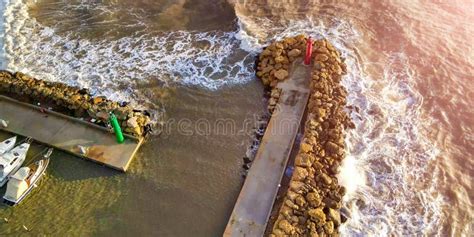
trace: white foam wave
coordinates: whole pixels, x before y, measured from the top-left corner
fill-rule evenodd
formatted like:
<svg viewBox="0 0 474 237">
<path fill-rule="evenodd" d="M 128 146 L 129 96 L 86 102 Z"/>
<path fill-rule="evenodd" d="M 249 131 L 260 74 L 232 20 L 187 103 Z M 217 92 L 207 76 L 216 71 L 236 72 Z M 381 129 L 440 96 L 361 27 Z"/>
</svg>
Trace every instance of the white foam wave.
<svg viewBox="0 0 474 237">
<path fill-rule="evenodd" d="M 145 35 L 130 37 L 125 37 L 115 40 L 91 40 L 82 38 L 74 34 L 57 34 L 54 28 L 43 26 L 29 15 L 27 5 L 22 1 L 6 1 L 2 2 L 6 5 L 5 14 L 5 48 L 6 68 L 13 71 L 20 71 L 28 73 L 36 77 L 52 81 L 61 81 L 73 85 L 91 88 L 93 92 L 104 95 L 112 99 L 119 100 L 137 101 L 137 95 L 133 87 L 135 80 L 158 80 L 162 83 L 180 83 L 199 86 L 210 89 L 217 89 L 228 84 L 245 83 L 253 78 L 253 59 L 251 55 L 241 53 L 239 42 L 235 37 L 235 32 L 196 32 L 176 31 L 153 36 Z M 141 96 L 140 101 L 148 98 Z M 75 7 L 88 7 L 80 5 Z"/>
<path fill-rule="evenodd" d="M 387 65 L 376 65 L 383 70 L 382 78 L 373 78 L 365 73 L 370 62 L 363 62 L 358 55 L 358 50 L 354 46 L 361 37 L 354 26 L 344 20 L 335 20 L 330 26 L 313 19 L 294 21 L 278 26 L 269 20 L 251 19 L 242 16 L 240 24 L 245 32 L 239 33 L 242 47 L 251 52 L 256 52 L 272 40 L 299 34 L 306 34 L 316 38 L 325 37 L 338 49 L 346 59 L 349 74 L 344 77 L 343 84 L 349 90 L 348 103 L 359 107 L 359 112 L 352 111 L 351 115 L 358 128 L 349 131 L 346 140 L 348 154 L 342 165 L 338 181 L 347 188 L 347 194 L 344 199 L 344 204 L 351 212 L 351 218 L 340 229 L 342 236 L 356 236 L 423 235 L 437 233 L 443 216 L 441 209 L 446 202 L 437 192 L 437 169 L 432 162 L 438 154 L 436 147 L 424 136 L 422 112 L 420 107 L 423 99 L 413 86 L 414 76 L 410 69 L 408 61 L 402 53 L 390 55 Z"/>
<path fill-rule="evenodd" d="M 360 108 L 359 112 L 354 111 L 351 115 L 357 126 L 355 130 L 350 131 L 346 141 L 349 152 L 349 158 L 357 160 L 356 164 L 344 163 L 341 175 L 349 179 L 359 176 L 366 178 L 364 183 L 358 183 L 357 188 L 351 190 L 345 198 L 345 202 L 349 209 L 355 214 L 341 230 L 345 235 L 358 236 L 373 235 L 373 236 L 434 234 L 438 233 L 443 215 L 440 211 L 445 203 L 444 198 L 436 193 L 438 184 L 437 177 L 437 168 L 433 166 L 433 160 L 437 158 L 438 150 L 424 134 L 422 112 L 420 107 L 422 103 L 422 97 L 413 86 L 414 76 L 410 70 L 408 61 L 402 53 L 390 55 L 387 65 L 379 65 L 384 69 L 381 78 L 372 78 L 364 73 L 365 65 L 356 58 L 348 55 L 347 62 L 350 74 L 344 82 L 349 91 L 349 99 L 350 103 Z M 358 170 L 358 174 L 353 174 L 354 166 Z"/>
</svg>

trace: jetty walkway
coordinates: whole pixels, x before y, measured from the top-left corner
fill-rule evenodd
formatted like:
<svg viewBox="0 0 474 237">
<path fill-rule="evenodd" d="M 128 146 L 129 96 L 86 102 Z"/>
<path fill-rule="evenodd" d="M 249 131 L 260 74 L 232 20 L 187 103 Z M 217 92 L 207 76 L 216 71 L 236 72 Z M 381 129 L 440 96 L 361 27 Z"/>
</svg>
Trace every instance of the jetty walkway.
<svg viewBox="0 0 474 237">
<path fill-rule="evenodd" d="M 278 102 L 270 120 L 260 146 L 236 203 L 224 233 L 224 236 L 263 236 L 280 184 L 282 178 L 306 107 L 310 93 L 309 86 L 311 75 L 311 66 L 307 66 L 303 65 L 302 60 L 297 60 L 290 66 L 289 78 L 277 85 L 281 90 L 281 94 Z"/>
<path fill-rule="evenodd" d="M 5 96 L 0 96 L 0 119 L 8 121 L 8 126 L 4 127 L 0 125 L 0 130 L 26 137 L 30 137 L 41 143 L 72 154 L 107 166 L 122 171 L 126 171 L 137 150 L 141 145 L 143 140 L 124 134 L 125 140 L 123 144 L 118 144 L 113 133 L 106 128 L 55 112 L 32 105 L 20 102 Z"/>
</svg>

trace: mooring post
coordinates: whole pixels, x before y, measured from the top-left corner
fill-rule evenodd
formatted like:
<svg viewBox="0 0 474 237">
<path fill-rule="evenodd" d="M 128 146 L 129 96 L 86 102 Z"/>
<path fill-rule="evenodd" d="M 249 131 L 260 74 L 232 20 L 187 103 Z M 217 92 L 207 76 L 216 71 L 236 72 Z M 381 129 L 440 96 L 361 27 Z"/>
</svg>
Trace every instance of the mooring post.
<svg viewBox="0 0 474 237">
<path fill-rule="evenodd" d="M 310 65 L 311 61 L 312 52 L 313 42 L 310 36 L 307 40 L 307 44 L 306 53 L 304 61 L 305 66 L 306 65 Z"/>
<path fill-rule="evenodd" d="M 118 143 L 123 143 L 124 141 L 124 137 L 120 126 L 116 117 L 113 113 L 110 113 L 109 119 L 112 126 L 116 135 L 116 139 Z"/>
</svg>

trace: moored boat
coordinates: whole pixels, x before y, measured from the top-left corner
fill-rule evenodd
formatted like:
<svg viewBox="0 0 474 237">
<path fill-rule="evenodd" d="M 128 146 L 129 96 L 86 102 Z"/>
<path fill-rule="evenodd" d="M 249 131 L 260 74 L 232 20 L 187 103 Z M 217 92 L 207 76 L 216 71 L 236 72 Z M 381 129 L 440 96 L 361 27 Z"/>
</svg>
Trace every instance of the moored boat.
<svg viewBox="0 0 474 237">
<path fill-rule="evenodd" d="M 9 177 L 17 171 L 21 166 L 25 160 L 28 151 L 30 147 L 29 142 L 25 142 L 20 144 L 4 154 L 0 155 L 0 188 L 8 181 Z"/>
<path fill-rule="evenodd" d="M 13 148 L 16 142 L 16 136 L 15 136 L 0 142 L 0 155 L 1 155 L 7 152 Z"/>
<path fill-rule="evenodd" d="M 50 158 L 52 151 L 51 147 L 42 158 L 27 166 L 20 168 L 16 173 L 12 175 L 7 185 L 7 189 L 5 194 L 3 197 L 3 202 L 9 205 L 13 206 L 19 203 L 31 192 L 34 187 L 36 187 L 38 182 L 44 174 L 49 164 Z"/>
</svg>

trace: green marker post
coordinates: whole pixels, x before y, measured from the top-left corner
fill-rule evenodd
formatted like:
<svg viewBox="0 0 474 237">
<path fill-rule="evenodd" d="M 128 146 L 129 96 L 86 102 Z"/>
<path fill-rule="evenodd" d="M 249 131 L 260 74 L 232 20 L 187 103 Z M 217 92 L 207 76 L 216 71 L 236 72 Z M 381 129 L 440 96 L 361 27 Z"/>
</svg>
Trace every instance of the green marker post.
<svg viewBox="0 0 474 237">
<path fill-rule="evenodd" d="M 118 121 L 116 117 L 113 113 L 110 113 L 109 120 L 113 128 L 116 135 L 116 139 L 118 143 L 123 143 L 124 141 L 124 137 L 120 126 Z"/>
</svg>

